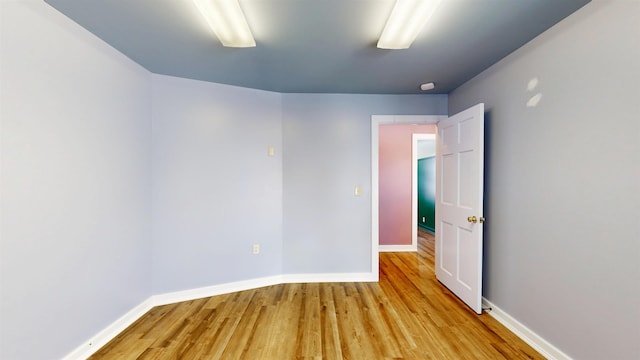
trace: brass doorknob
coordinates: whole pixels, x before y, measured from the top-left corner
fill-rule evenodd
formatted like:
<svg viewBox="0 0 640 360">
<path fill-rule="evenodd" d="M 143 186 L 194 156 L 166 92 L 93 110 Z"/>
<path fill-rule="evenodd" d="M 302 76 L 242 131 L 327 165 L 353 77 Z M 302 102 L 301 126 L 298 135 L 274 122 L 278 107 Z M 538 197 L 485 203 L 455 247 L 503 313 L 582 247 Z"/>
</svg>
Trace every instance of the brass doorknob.
<svg viewBox="0 0 640 360">
<path fill-rule="evenodd" d="M 477 223 L 478 220 L 476 216 L 469 216 L 467 219 L 468 222 L 473 223 Z"/>
</svg>

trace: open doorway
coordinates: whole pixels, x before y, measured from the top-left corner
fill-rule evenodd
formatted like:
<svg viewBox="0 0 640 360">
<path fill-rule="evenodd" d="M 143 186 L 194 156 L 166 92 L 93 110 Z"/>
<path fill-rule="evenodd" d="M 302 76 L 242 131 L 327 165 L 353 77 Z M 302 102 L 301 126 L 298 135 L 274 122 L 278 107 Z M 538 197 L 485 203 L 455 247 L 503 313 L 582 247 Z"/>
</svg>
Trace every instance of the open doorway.
<svg viewBox="0 0 640 360">
<path fill-rule="evenodd" d="M 408 124 L 437 124 L 436 185 L 436 205 L 435 262 L 437 279 L 477 313 L 482 314 L 482 306 L 483 227 L 485 219 L 483 214 L 484 126 L 484 104 L 480 103 L 452 116 L 372 116 L 371 144 L 372 152 L 372 252 L 372 276 L 375 280 L 379 279 L 379 254 L 380 250 L 379 217 L 380 212 L 379 193 L 379 147 L 380 127 L 385 124 L 403 123 Z"/>
<path fill-rule="evenodd" d="M 435 124 L 447 118 L 447 116 L 431 115 L 407 115 L 403 116 L 385 115 L 374 115 L 372 118 L 372 127 L 371 136 L 372 162 L 371 166 L 372 170 L 372 238 L 372 273 L 376 278 L 379 270 L 378 256 L 381 250 L 380 239 L 380 163 L 380 127 L 386 125 L 392 124 L 419 125 L 426 125 L 431 124 L 433 128 L 432 135 L 435 139 Z M 410 248 L 413 244 L 417 244 L 417 201 L 411 200 L 411 209 L 415 209 L 413 215 L 410 210 L 407 219 L 410 223 L 407 228 L 412 238 L 407 244 Z M 409 251 L 407 250 L 397 250 L 391 247 L 382 246 L 382 251 Z M 410 180 L 406 187 L 412 190 L 409 191 L 414 191 Z M 408 146 L 412 146 L 411 139 Z M 412 161 L 410 166 L 414 166 Z"/>
<path fill-rule="evenodd" d="M 420 139 L 435 141 L 436 126 L 432 124 L 382 124 L 379 128 L 379 236 L 380 252 L 416 252 L 418 247 L 417 243 L 418 209 L 417 192 L 418 186 L 417 177 L 418 147 Z"/>
<path fill-rule="evenodd" d="M 432 234 L 436 233 L 435 232 L 436 168 L 436 153 L 435 134 L 413 134 L 413 155 L 412 162 L 414 166 L 412 173 L 412 198 L 413 202 L 412 207 L 412 215 L 415 221 L 412 227 L 416 233 L 416 238 L 418 230 L 422 230 Z"/>
</svg>

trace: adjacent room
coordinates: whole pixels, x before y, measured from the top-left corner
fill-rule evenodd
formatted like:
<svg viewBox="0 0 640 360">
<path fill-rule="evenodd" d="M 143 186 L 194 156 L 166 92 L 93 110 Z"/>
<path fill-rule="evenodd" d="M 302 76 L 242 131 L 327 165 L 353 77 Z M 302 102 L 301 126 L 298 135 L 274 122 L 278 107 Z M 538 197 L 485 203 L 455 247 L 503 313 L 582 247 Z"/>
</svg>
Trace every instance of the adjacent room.
<svg viewBox="0 0 640 360">
<path fill-rule="evenodd" d="M 444 0 L 440 1 L 366 0 L 196 0 L 168 1 L 0 0 L 0 360 L 87 359 L 138 319 L 156 316 L 169 307 L 211 306 L 223 302 L 266 307 L 303 293 L 321 299 L 351 297 L 359 306 L 322 308 L 340 322 L 345 313 L 388 320 L 370 333 L 383 338 L 364 341 L 354 329 L 353 342 L 321 349 L 316 358 L 356 358 L 360 355 L 412 358 L 510 357 L 513 346 L 475 343 L 459 332 L 443 349 L 422 349 L 398 336 L 433 338 L 422 326 L 432 320 L 434 328 L 451 322 L 471 324 L 471 332 L 492 328 L 492 336 L 521 345 L 522 354 L 551 359 L 640 359 L 640 100 L 640 0 Z M 442 183 L 452 169 L 440 156 L 454 138 L 465 138 L 465 127 L 450 138 L 444 127 L 473 108 L 483 148 L 474 162 L 477 176 L 458 170 L 458 182 L 480 184 L 474 210 L 459 219 L 478 244 L 472 257 L 461 242 L 454 257 L 440 256 L 451 233 L 444 230 Z M 440 185 L 433 201 L 412 196 L 420 186 L 407 177 L 390 197 L 382 193 L 384 180 L 378 176 L 384 127 L 409 127 L 407 134 L 427 134 L 439 147 L 407 165 Z M 478 279 L 471 304 L 441 277 L 444 265 L 455 263 L 461 274 L 448 274 L 464 284 L 470 262 Z M 403 15 L 419 14 L 418 29 L 396 42 L 393 36 L 414 22 L 405 18 L 394 31 L 392 18 L 402 3 L 424 6 Z M 386 297 L 367 303 L 381 288 L 397 294 L 413 312 L 384 313 Z M 241 28 L 250 32 L 228 38 L 217 25 L 228 21 L 215 16 L 240 11 Z M 401 213 L 406 225 L 385 228 L 380 215 Z M 265 348 L 270 341 L 288 343 L 274 333 L 255 341 Z M 291 313 L 278 307 L 267 318 L 285 320 Z M 427 162 L 436 162 L 436 174 L 422 174 Z M 311 316 L 288 324 L 309 324 L 318 319 Z M 393 318 L 405 319 L 406 329 L 394 325 Z M 469 163 L 459 156 L 456 170 Z M 397 200 L 406 195 L 408 200 L 396 209 Z"/>
</svg>

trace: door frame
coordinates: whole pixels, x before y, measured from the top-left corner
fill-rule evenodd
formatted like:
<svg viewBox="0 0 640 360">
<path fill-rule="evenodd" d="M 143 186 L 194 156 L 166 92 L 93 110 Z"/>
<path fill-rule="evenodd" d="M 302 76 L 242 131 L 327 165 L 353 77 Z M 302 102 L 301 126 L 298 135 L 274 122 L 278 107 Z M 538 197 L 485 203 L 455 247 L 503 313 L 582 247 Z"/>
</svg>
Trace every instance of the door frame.
<svg viewBox="0 0 640 360">
<path fill-rule="evenodd" d="M 431 124 L 436 124 L 440 121 L 448 118 L 448 115 L 372 115 L 371 118 L 371 225 L 371 273 L 376 282 L 379 280 L 379 126 L 383 124 L 418 124 L 422 125 Z"/>
</svg>

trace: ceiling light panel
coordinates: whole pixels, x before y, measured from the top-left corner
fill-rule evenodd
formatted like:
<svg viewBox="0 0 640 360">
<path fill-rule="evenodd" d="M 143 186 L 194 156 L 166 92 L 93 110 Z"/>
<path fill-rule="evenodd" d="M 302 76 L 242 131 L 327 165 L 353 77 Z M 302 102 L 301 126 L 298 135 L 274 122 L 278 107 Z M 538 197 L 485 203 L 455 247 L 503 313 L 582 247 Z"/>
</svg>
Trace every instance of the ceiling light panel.
<svg viewBox="0 0 640 360">
<path fill-rule="evenodd" d="M 442 0 L 397 0 L 395 5 L 390 15 L 376 47 L 383 49 L 405 49 L 409 48 L 419 33 L 440 4 Z"/>
<path fill-rule="evenodd" d="M 256 44 L 243 13 L 237 0 L 193 0 L 196 6 L 223 45 L 227 47 L 255 47 Z"/>
</svg>

